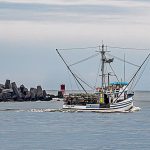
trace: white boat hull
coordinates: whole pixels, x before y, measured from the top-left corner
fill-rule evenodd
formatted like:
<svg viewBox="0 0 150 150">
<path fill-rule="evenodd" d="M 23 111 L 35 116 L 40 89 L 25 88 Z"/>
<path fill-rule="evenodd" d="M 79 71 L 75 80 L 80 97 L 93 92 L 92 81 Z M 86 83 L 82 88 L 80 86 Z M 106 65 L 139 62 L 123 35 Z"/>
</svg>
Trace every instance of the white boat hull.
<svg viewBox="0 0 150 150">
<path fill-rule="evenodd" d="M 85 106 L 79 105 L 63 105 L 63 109 L 68 109 L 80 111 L 85 111 L 98 112 L 102 112 L 106 113 L 113 112 L 122 112 L 129 111 L 133 106 L 133 101 L 132 97 L 129 98 L 120 102 L 114 103 L 109 105 L 111 106 L 108 108 L 102 108 L 101 109 L 100 104 L 86 104 Z"/>
</svg>

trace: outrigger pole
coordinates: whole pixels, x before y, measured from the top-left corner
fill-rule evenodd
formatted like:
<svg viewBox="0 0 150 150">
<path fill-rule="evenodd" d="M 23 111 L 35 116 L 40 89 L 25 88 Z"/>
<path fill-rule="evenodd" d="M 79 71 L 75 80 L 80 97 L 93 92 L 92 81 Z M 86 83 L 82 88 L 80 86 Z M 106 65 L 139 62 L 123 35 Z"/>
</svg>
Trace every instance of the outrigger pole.
<svg viewBox="0 0 150 150">
<path fill-rule="evenodd" d="M 117 98 L 114 102 L 116 102 L 122 94 L 130 84 L 132 81 L 136 76 L 140 70 L 147 60 L 149 58 L 150 54 L 149 52 L 149 54 L 143 62 L 139 68 L 130 81 L 124 89 Z"/>
<path fill-rule="evenodd" d="M 77 78 L 76 76 L 72 71 L 62 56 L 59 52 L 57 48 L 56 50 L 57 52 L 60 57 L 63 61 L 70 72 L 78 83 L 84 91 L 87 95 L 87 92 L 80 82 Z"/>
</svg>

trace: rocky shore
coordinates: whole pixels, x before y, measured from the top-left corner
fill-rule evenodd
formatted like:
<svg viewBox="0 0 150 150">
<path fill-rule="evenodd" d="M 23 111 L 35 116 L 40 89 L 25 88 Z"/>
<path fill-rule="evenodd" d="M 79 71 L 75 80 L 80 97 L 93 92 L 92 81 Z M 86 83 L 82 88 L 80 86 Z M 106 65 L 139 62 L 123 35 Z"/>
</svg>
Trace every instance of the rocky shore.
<svg viewBox="0 0 150 150">
<path fill-rule="evenodd" d="M 61 93 L 60 95 L 58 91 L 58 96 L 51 95 L 46 93 L 46 90 L 43 90 L 41 86 L 37 86 L 36 88 L 30 88 L 28 91 L 28 87 L 27 89 L 24 85 L 22 85 L 19 87 L 18 88 L 15 82 L 12 82 L 11 84 L 10 80 L 6 80 L 5 84 L 0 84 L 0 102 L 15 101 L 39 101 L 39 100 L 43 101 L 47 101 L 52 100 L 52 98 L 56 97 L 61 96 Z"/>
</svg>

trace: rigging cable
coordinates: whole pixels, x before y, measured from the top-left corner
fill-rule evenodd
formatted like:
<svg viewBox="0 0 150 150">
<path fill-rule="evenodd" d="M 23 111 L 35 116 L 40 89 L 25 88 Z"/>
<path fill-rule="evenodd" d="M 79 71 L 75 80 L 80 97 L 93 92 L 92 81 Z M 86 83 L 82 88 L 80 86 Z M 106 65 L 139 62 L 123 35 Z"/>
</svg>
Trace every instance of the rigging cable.
<svg viewBox="0 0 150 150">
<path fill-rule="evenodd" d="M 144 51 L 150 51 L 149 49 L 144 49 L 132 48 L 123 47 L 119 47 L 107 46 L 107 47 L 116 49 L 120 49 L 131 50 Z"/>
<path fill-rule="evenodd" d="M 57 52 L 60 57 L 63 61 L 66 66 L 71 73 L 78 83 L 82 88 L 87 95 L 87 91 L 85 89 L 76 77 L 75 75 L 70 68 L 64 59 L 59 52 L 57 48 L 56 50 Z"/>
<path fill-rule="evenodd" d="M 88 87 L 93 90 L 94 90 L 94 87 L 89 84 L 89 82 L 87 82 L 85 78 L 80 74 L 76 71 L 78 70 L 75 70 L 72 66 L 72 70 L 74 71 L 74 74 L 76 77 L 77 78 Z"/>
<path fill-rule="evenodd" d="M 127 63 L 136 67 L 141 67 L 137 65 L 128 61 L 122 59 L 118 57 L 111 54 L 106 54 L 109 55 L 119 60 Z"/>
<path fill-rule="evenodd" d="M 75 77 L 74 79 L 75 83 L 78 89 L 78 91 L 82 91 L 81 90 L 76 80 L 75 81 Z"/>
<path fill-rule="evenodd" d="M 99 53 L 97 53 L 88 57 L 78 61 L 79 62 L 72 63 L 74 64 L 69 65 L 70 67 L 83 62 L 95 57 L 99 55 Z"/>
<path fill-rule="evenodd" d="M 99 47 L 100 46 L 90 46 L 92 47 L 88 47 L 76 48 L 68 48 L 58 49 L 62 51 L 67 50 L 77 50 L 90 49 L 95 49 Z"/>
<path fill-rule="evenodd" d="M 120 94 L 115 101 L 116 102 L 122 94 L 131 83 L 133 79 L 137 76 L 138 73 L 145 63 L 146 62 L 150 55 L 150 52 L 142 64 L 138 69 L 130 81 L 124 89 Z"/>
<path fill-rule="evenodd" d="M 69 82 L 70 84 L 71 90 L 73 90 L 72 85 L 71 78 L 70 77 L 70 73 L 68 69 L 68 71 Z"/>
<path fill-rule="evenodd" d="M 78 76 L 80 75 L 74 74 L 76 77 L 77 78 L 83 83 L 87 86 L 93 90 L 94 90 L 94 88 L 82 79 L 80 79 L 82 78 Z"/>
<path fill-rule="evenodd" d="M 111 46 L 106 46 L 106 49 L 108 47 L 109 48 L 116 49 L 120 49 L 124 50 L 122 49 L 127 50 L 131 50 L 144 51 L 150 51 L 150 49 L 134 48 L 130 47 L 125 47 Z M 98 46 L 90 46 L 88 47 L 82 47 L 78 48 L 80 47 L 72 48 L 62 48 L 57 50 L 59 50 L 63 51 L 68 50 L 77 50 L 90 49 L 95 49 L 100 47 Z"/>
<path fill-rule="evenodd" d="M 134 84 L 136 80 L 137 76 L 136 76 L 131 83 L 129 90 L 131 92 L 133 88 Z"/>
<path fill-rule="evenodd" d="M 109 65 L 114 74 L 114 75 L 116 78 L 118 82 L 120 82 L 113 68 L 109 62 Z"/>
<path fill-rule="evenodd" d="M 94 86 L 96 89 L 98 79 L 101 66 L 101 61 L 99 61 L 99 64 L 96 77 L 95 86 Z"/>
<path fill-rule="evenodd" d="M 147 62 L 144 67 L 142 72 L 141 73 L 134 86 L 133 85 L 133 90 L 141 78 L 148 64 L 150 60 L 149 58 L 147 61 Z"/>
</svg>

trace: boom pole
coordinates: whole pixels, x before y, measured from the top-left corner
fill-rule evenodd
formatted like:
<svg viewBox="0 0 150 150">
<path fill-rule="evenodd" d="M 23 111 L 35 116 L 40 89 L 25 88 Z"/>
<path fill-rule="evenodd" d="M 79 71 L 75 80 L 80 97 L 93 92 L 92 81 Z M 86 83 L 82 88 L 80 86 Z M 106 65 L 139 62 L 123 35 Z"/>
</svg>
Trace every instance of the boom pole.
<svg viewBox="0 0 150 150">
<path fill-rule="evenodd" d="M 87 92 L 80 82 L 77 78 L 76 76 L 72 71 L 62 56 L 59 52 L 57 48 L 56 50 L 57 52 L 60 57 L 63 61 L 66 66 L 75 79 L 84 91 L 87 95 Z"/>
<path fill-rule="evenodd" d="M 140 70 L 147 60 L 149 58 L 150 54 L 149 52 L 149 54 L 143 62 L 139 68 L 130 81 L 124 89 L 120 94 L 115 101 L 116 102 L 122 94 L 130 84 L 132 81 L 136 76 Z"/>
</svg>

